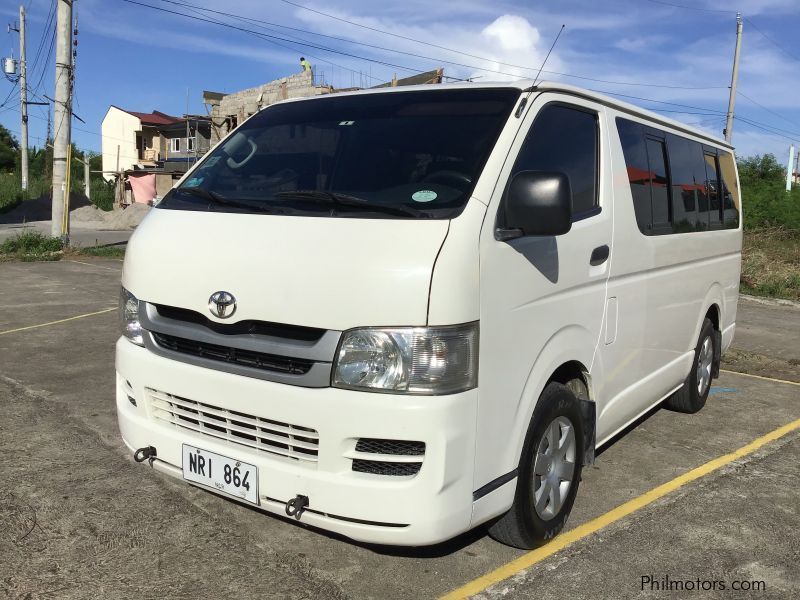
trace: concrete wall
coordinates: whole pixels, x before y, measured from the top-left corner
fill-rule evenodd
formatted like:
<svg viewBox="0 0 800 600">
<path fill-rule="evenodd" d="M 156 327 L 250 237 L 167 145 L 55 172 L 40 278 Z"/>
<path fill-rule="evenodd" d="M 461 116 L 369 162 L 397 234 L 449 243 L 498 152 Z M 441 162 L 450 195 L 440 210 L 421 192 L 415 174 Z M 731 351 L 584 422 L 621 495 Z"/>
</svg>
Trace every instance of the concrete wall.
<svg viewBox="0 0 800 600">
<path fill-rule="evenodd" d="M 164 131 L 162 134 L 165 140 L 165 153 L 161 156 L 166 159 L 184 158 L 188 157 L 201 156 L 209 150 L 210 144 L 210 128 L 207 124 L 203 124 L 196 130 L 194 123 L 192 121 L 191 130 L 192 137 L 195 139 L 196 150 L 188 151 L 185 128 L 178 130 Z M 177 138 L 181 139 L 179 152 L 172 152 L 172 139 Z"/>
<path fill-rule="evenodd" d="M 117 150 L 119 146 L 119 169 L 122 170 L 130 168 L 139 161 L 136 143 L 136 132 L 141 129 L 141 121 L 136 117 L 111 105 L 102 122 L 101 129 L 102 140 L 101 144 L 102 158 L 103 177 L 107 180 L 113 180 L 113 174 L 106 172 L 117 170 Z"/>
<path fill-rule="evenodd" d="M 306 97 L 329 93 L 333 90 L 327 86 L 314 86 L 312 73 L 308 70 L 300 73 L 264 84 L 256 87 L 243 90 L 224 96 L 217 105 L 213 106 L 211 115 L 212 119 L 211 144 L 215 143 L 229 132 L 235 122 L 238 125 L 261 108 L 287 98 Z"/>
</svg>

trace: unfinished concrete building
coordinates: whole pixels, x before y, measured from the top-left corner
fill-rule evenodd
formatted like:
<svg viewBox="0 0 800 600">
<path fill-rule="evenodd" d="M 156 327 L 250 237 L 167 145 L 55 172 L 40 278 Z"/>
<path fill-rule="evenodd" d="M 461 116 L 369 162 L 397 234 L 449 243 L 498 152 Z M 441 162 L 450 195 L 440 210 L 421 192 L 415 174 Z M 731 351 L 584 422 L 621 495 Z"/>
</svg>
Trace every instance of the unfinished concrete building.
<svg viewBox="0 0 800 600">
<path fill-rule="evenodd" d="M 223 138 L 240 123 L 263 107 L 288 98 L 305 97 L 331 93 L 335 90 L 330 85 L 314 85 L 314 79 L 311 71 L 305 71 L 300 73 L 269 82 L 259 86 L 228 94 L 204 91 L 203 96 L 204 103 L 209 106 L 212 124 L 211 139 L 212 145 Z"/>
<path fill-rule="evenodd" d="M 229 94 L 207 91 L 203 91 L 203 102 L 207 105 L 211 118 L 211 141 L 212 145 L 224 137 L 239 124 L 265 106 L 290 98 L 307 97 L 346 91 L 359 88 L 337 89 L 327 84 L 315 85 L 313 71 L 307 70 L 300 73 L 269 82 L 259 86 Z M 392 81 L 375 87 L 383 87 L 442 83 L 444 70 L 440 68 L 403 79 L 392 78 Z"/>
</svg>

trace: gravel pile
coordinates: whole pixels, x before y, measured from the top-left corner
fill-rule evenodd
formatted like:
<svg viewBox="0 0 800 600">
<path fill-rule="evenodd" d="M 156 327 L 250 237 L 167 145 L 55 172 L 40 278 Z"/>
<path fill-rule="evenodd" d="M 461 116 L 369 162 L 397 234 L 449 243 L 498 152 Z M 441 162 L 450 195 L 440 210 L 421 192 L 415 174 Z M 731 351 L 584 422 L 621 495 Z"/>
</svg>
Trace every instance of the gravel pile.
<svg viewBox="0 0 800 600">
<path fill-rule="evenodd" d="M 99 209 L 84 197 L 73 194 L 70 200 L 70 221 L 73 225 L 91 228 L 115 230 L 126 230 L 135 228 L 149 211 L 151 207 L 143 204 L 134 204 L 124 209 L 116 207 L 111 211 L 104 211 Z M 0 224 L 17 224 L 41 221 L 50 221 L 52 208 L 50 199 L 46 197 L 35 199 L 27 200 L 12 210 L 0 215 Z"/>
</svg>

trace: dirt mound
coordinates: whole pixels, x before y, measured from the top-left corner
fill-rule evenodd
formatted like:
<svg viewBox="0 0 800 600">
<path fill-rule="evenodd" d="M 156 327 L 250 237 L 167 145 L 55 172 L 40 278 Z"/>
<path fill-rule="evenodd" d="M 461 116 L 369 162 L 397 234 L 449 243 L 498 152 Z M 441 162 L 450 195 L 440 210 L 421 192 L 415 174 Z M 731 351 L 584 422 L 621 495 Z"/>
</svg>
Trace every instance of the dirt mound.
<svg viewBox="0 0 800 600">
<path fill-rule="evenodd" d="M 88 228 L 119 230 L 134 229 L 149 211 L 151 207 L 147 205 L 136 203 L 124 209 L 116 207 L 111 211 L 104 211 L 99 209 L 83 196 L 72 193 L 70 201 L 70 222 L 76 226 Z M 0 224 L 18 224 L 51 220 L 52 205 L 49 196 L 25 201 L 13 209 L 0 215 Z"/>
<path fill-rule="evenodd" d="M 113 229 L 131 229 L 137 226 L 151 209 L 151 207 L 145 204 L 135 203 L 124 209 L 116 208 L 112 211 L 106 214 L 105 224 L 104 228 Z"/>
<path fill-rule="evenodd" d="M 52 213 L 52 205 L 51 200 L 47 195 L 39 198 L 24 201 L 18 206 L 7 212 L 0 214 L 0 224 L 13 224 L 30 222 L 35 221 L 50 221 Z M 84 207 L 93 206 L 85 196 L 81 194 L 72 193 L 70 196 L 70 214 Z"/>
<path fill-rule="evenodd" d="M 111 213 L 102 210 L 93 205 L 88 206 L 84 206 L 70 211 L 70 219 L 72 223 L 93 222 L 106 222 Z"/>
</svg>

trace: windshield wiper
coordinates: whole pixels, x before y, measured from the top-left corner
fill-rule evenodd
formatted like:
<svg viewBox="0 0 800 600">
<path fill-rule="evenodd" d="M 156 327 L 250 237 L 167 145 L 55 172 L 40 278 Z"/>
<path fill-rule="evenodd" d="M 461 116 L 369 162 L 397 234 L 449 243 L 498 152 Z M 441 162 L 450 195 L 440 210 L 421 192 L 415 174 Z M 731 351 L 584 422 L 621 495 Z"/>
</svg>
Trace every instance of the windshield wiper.
<svg viewBox="0 0 800 600">
<path fill-rule="evenodd" d="M 283 212 L 279 209 L 274 210 L 269 206 L 228 199 L 215 192 L 199 187 L 180 187 L 175 190 L 181 193 L 196 196 L 206 200 L 211 204 L 228 206 L 247 209 L 262 212 Z"/>
<path fill-rule="evenodd" d="M 409 207 L 378 204 L 373 203 L 365 199 L 340 193 L 321 190 L 298 190 L 275 193 L 275 198 L 320 201 L 324 201 L 336 207 L 346 207 L 364 209 L 362 210 L 419 218 L 425 218 L 429 216 L 427 213 Z"/>
</svg>

